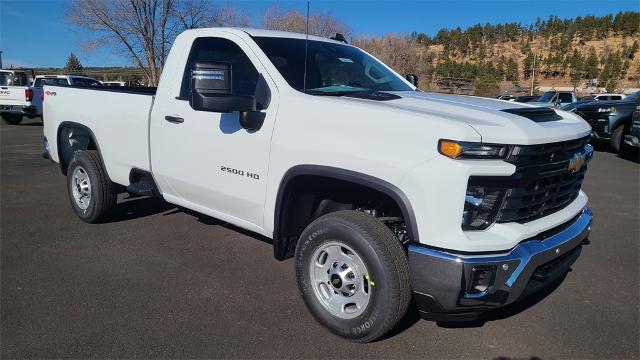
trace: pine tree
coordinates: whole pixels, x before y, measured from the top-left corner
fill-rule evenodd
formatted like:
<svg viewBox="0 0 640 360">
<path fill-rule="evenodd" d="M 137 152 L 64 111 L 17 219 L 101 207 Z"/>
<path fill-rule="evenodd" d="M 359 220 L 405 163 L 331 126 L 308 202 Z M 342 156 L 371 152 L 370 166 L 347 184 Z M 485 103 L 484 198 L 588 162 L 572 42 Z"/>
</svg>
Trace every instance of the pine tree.
<svg viewBox="0 0 640 360">
<path fill-rule="evenodd" d="M 595 49 L 591 48 L 591 50 L 589 56 L 586 60 L 584 64 L 584 69 L 586 78 L 589 79 L 594 79 L 598 77 L 599 70 L 598 69 L 598 65 L 599 63 L 596 54 Z"/>
<path fill-rule="evenodd" d="M 82 75 L 84 71 L 83 67 L 76 55 L 72 53 L 70 53 L 64 68 L 65 73 L 75 75 Z"/>
</svg>

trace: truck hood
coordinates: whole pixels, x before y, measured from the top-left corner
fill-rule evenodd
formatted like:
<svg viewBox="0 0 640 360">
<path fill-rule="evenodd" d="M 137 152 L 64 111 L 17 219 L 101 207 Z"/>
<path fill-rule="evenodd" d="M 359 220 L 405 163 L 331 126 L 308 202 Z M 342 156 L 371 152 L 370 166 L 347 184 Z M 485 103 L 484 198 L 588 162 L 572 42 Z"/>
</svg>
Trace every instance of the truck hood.
<svg viewBox="0 0 640 360">
<path fill-rule="evenodd" d="M 627 108 L 631 109 L 635 108 L 635 103 L 633 100 L 629 101 L 623 100 L 615 100 L 613 101 L 595 101 L 589 102 L 582 104 L 576 105 L 576 110 L 583 111 L 596 110 L 600 108 L 608 108 L 612 107 L 621 108 Z"/>
<path fill-rule="evenodd" d="M 375 101 L 378 105 L 412 112 L 425 117 L 445 122 L 462 122 L 472 127 L 481 137 L 483 142 L 528 145 L 562 141 L 590 135 L 591 127 L 577 115 L 565 111 L 555 110 L 556 115 L 552 116 L 553 120 L 547 119 L 535 119 L 503 110 L 520 109 L 530 110 L 536 108 L 528 105 L 499 100 L 468 96 L 452 95 L 423 92 L 403 92 L 390 92 L 401 97 L 399 99 L 384 101 Z M 371 104 L 371 100 L 349 99 L 349 101 L 367 101 Z M 539 110 L 549 110 L 544 107 Z"/>
</svg>

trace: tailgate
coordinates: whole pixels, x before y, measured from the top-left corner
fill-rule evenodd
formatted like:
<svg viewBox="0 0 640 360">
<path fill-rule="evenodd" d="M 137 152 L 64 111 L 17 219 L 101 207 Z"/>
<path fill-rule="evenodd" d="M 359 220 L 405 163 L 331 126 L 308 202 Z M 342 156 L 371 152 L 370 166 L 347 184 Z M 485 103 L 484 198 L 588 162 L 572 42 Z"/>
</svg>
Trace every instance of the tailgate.
<svg viewBox="0 0 640 360">
<path fill-rule="evenodd" d="M 28 88 L 19 86 L 0 86 L 0 104 L 5 105 L 27 105 L 25 90 Z"/>
</svg>

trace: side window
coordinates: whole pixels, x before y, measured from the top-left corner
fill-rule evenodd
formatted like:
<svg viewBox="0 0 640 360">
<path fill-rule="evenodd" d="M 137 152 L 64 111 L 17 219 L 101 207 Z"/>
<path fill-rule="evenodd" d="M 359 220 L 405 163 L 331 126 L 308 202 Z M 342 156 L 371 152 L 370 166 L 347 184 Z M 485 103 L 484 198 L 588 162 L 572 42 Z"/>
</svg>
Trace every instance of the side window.
<svg viewBox="0 0 640 360">
<path fill-rule="evenodd" d="M 571 94 L 569 93 L 559 93 L 559 100 L 564 103 L 568 103 L 572 102 L 573 99 Z"/>
<path fill-rule="evenodd" d="M 28 86 L 28 82 L 26 73 L 20 72 L 16 72 L 14 78 L 14 86 Z"/>
<path fill-rule="evenodd" d="M 184 72 L 181 87 L 180 98 L 189 98 L 191 93 L 191 76 L 190 71 L 194 64 L 199 61 L 223 61 L 231 64 L 232 72 L 232 85 L 233 93 L 237 95 L 254 95 L 259 74 L 254 66 L 241 48 L 236 44 L 230 40 L 219 38 L 198 38 L 194 41 Z"/>
</svg>

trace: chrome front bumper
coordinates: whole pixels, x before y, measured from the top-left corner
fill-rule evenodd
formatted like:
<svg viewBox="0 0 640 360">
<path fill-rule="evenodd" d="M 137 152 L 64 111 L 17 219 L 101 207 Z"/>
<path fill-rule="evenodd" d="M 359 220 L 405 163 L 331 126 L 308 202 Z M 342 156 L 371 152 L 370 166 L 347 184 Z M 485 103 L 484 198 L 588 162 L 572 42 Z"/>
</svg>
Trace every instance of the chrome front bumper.
<svg viewBox="0 0 640 360">
<path fill-rule="evenodd" d="M 588 208 L 584 208 L 581 213 L 567 223 L 557 227 L 519 244 L 507 253 L 463 255 L 413 244 L 409 246 L 408 252 L 412 285 L 419 309 L 424 314 L 476 313 L 505 305 L 538 290 L 567 272 L 580 253 L 582 242 L 588 238 L 593 215 Z"/>
</svg>

